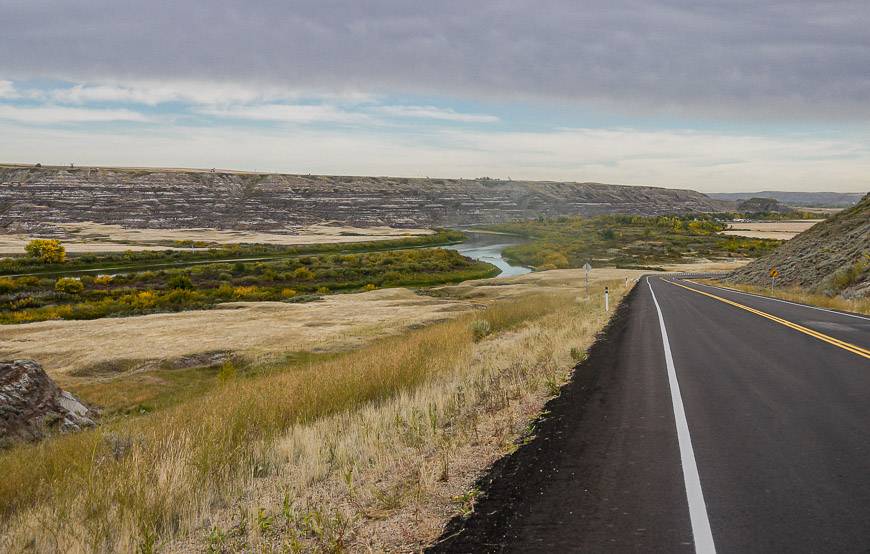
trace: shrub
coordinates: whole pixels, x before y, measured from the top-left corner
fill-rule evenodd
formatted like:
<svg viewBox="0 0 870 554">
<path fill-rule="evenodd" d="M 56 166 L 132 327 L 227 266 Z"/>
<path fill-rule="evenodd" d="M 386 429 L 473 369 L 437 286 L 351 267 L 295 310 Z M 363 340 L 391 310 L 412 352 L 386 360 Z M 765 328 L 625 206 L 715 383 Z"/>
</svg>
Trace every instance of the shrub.
<svg viewBox="0 0 870 554">
<path fill-rule="evenodd" d="M 188 290 L 192 290 L 194 287 L 192 282 L 190 278 L 187 274 L 182 273 L 171 276 L 167 282 L 167 286 L 171 289 Z"/>
<path fill-rule="evenodd" d="M 328 294 L 330 291 L 328 287 L 319 287 L 316 292 L 318 293 L 316 294 Z"/>
<path fill-rule="evenodd" d="M 59 240 L 49 239 L 33 239 L 25 247 L 25 251 L 30 257 L 38 259 L 44 263 L 60 263 L 64 262 L 66 253 L 64 248 Z"/>
<path fill-rule="evenodd" d="M 17 283 L 13 279 L 7 278 L 0 278 L 0 294 L 6 293 L 14 291 L 17 287 Z"/>
<path fill-rule="evenodd" d="M 297 292 L 293 289 L 288 288 L 284 288 L 281 292 L 281 296 L 286 299 L 292 298 L 296 296 Z"/>
<path fill-rule="evenodd" d="M 113 276 L 109 275 L 99 275 L 94 278 L 93 282 L 97 286 L 104 286 L 107 290 L 109 285 L 113 280 Z"/>
<path fill-rule="evenodd" d="M 492 328 L 490 322 L 486 320 L 474 320 L 471 324 L 471 329 L 473 338 L 476 342 L 488 336 L 492 332 Z"/>
<path fill-rule="evenodd" d="M 372 283 L 367 283 L 363 288 L 364 291 L 371 291 L 377 289 L 377 287 L 376 285 Z"/>
<path fill-rule="evenodd" d="M 153 291 L 143 291 L 130 295 L 121 298 L 122 301 L 127 300 L 133 308 L 142 309 L 146 309 L 153 308 L 157 301 L 157 294 Z"/>
<path fill-rule="evenodd" d="M 84 289 L 84 285 L 80 280 L 73 278 L 59 278 L 55 283 L 54 289 L 58 292 L 69 294 L 80 294 Z"/>
<path fill-rule="evenodd" d="M 237 371 L 235 366 L 232 361 L 226 360 L 222 365 L 218 373 L 218 380 L 223 383 L 224 383 L 233 379 L 237 376 Z"/>
<path fill-rule="evenodd" d="M 234 294 L 234 289 L 231 284 L 227 283 L 222 283 L 216 290 L 215 294 L 219 297 L 224 298 L 231 298 Z"/>
<path fill-rule="evenodd" d="M 572 347 L 570 351 L 571 358 L 575 361 L 580 362 L 585 361 L 587 354 L 585 350 L 576 347 Z"/>
<path fill-rule="evenodd" d="M 314 278 L 314 273 L 309 269 L 305 267 L 300 267 L 293 272 L 293 278 L 300 280 L 310 280 Z"/>
<path fill-rule="evenodd" d="M 258 288 L 255 286 L 239 286 L 234 289 L 233 293 L 234 297 L 240 299 L 248 297 L 253 296 L 258 292 Z"/>
</svg>

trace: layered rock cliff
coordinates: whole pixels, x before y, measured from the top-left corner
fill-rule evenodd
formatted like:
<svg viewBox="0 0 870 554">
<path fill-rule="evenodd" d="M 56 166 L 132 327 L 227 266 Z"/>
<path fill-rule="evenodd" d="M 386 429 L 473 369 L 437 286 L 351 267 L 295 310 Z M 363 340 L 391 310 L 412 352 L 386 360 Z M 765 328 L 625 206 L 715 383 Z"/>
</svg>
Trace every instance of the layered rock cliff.
<svg viewBox="0 0 870 554">
<path fill-rule="evenodd" d="M 654 214 L 720 211 L 728 206 L 695 191 L 639 186 L 625 186 L 588 183 L 405 178 L 261 174 L 172 170 L 138 170 L 132 169 L 0 167 L 0 232 L 49 231 L 58 223 L 91 221 L 132 227 L 163 228 L 273 229 L 333 220 L 359 226 L 386 225 L 404 227 L 427 227 L 500 222 L 544 216 L 609 213 Z"/>
</svg>

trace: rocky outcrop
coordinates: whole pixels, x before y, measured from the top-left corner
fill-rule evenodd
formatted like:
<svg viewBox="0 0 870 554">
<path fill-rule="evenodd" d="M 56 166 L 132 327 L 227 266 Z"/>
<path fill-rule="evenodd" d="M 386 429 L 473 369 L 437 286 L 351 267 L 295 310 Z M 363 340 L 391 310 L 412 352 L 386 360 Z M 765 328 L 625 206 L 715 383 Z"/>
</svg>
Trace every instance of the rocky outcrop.
<svg viewBox="0 0 870 554">
<path fill-rule="evenodd" d="M 74 432 L 86 427 L 94 426 L 95 413 L 70 393 L 62 390 L 55 384 L 38 363 L 31 360 L 17 360 L 9 362 L 0 362 L 0 447 L 19 440 L 28 441 L 38 440 L 51 432 Z"/>
<path fill-rule="evenodd" d="M 720 211 L 734 207 L 694 191 L 640 186 L 623 186 L 592 183 L 406 178 L 264 174 L 170 170 L 8 167 L 0 169 L 0 232 L 57 232 L 57 223 L 91 221 L 140 228 L 160 228 L 275 229 L 331 221 L 360 226 L 428 227 L 501 222 L 547 216 L 611 213 L 656 215 L 675 213 Z"/>
<path fill-rule="evenodd" d="M 857 205 L 815 225 L 782 245 L 768 255 L 752 262 L 732 274 L 730 279 L 736 282 L 767 286 L 770 282 L 769 272 L 773 267 L 779 271 L 778 283 L 785 286 L 793 285 L 828 294 L 840 294 L 847 297 L 865 296 L 870 292 L 870 194 L 867 194 Z"/>
</svg>

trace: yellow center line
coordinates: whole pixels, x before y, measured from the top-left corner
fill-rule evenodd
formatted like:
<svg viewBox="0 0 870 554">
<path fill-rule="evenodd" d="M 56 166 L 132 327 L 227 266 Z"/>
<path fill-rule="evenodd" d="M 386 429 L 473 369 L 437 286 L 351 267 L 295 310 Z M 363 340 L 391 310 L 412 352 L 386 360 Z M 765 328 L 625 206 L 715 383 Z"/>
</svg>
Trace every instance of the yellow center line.
<svg viewBox="0 0 870 554">
<path fill-rule="evenodd" d="M 665 282 L 705 296 L 709 297 L 768 319 L 838 347 L 868 359 L 870 359 L 870 350 L 861 347 L 829 336 L 819 332 L 759 310 L 739 303 L 707 292 L 698 290 L 678 283 L 666 280 Z"/>
</svg>

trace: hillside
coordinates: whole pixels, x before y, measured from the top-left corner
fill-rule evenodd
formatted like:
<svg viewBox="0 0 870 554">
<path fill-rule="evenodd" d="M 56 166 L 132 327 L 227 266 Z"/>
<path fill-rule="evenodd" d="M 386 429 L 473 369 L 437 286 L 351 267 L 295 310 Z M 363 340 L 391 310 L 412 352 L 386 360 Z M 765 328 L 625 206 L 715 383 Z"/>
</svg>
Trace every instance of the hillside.
<svg viewBox="0 0 870 554">
<path fill-rule="evenodd" d="M 732 274 L 730 278 L 733 282 L 757 285 L 766 285 L 770 283 L 769 271 L 775 267 L 779 272 L 778 283 L 787 286 L 793 285 L 828 294 L 839 294 L 846 297 L 870 296 L 870 194 L 867 194 L 857 205 L 813 226 L 764 257 L 758 259 Z"/>
<path fill-rule="evenodd" d="M 776 200 L 787 205 L 801 207 L 818 207 L 841 208 L 850 207 L 862 199 L 863 193 L 812 192 L 765 191 L 760 192 L 738 193 L 711 193 L 707 195 L 712 198 L 725 201 L 733 201 L 737 202 L 754 198 L 767 198 Z"/>
<path fill-rule="evenodd" d="M 185 170 L 22 167 L 0 167 L 0 230 L 7 232 L 31 231 L 52 232 L 58 223 L 91 221 L 140 228 L 276 229 L 331 220 L 359 226 L 427 227 L 481 223 L 495 223 L 546 216 L 611 213 L 623 213 L 648 215 L 718 211 L 727 205 L 694 191 L 640 186 L 625 186 L 590 183 L 371 177 L 262 174 Z"/>
<path fill-rule="evenodd" d="M 737 205 L 737 211 L 741 213 L 774 213 L 785 214 L 792 213 L 794 210 L 775 199 L 759 197 L 753 197 L 748 199 L 739 201 Z"/>
</svg>

